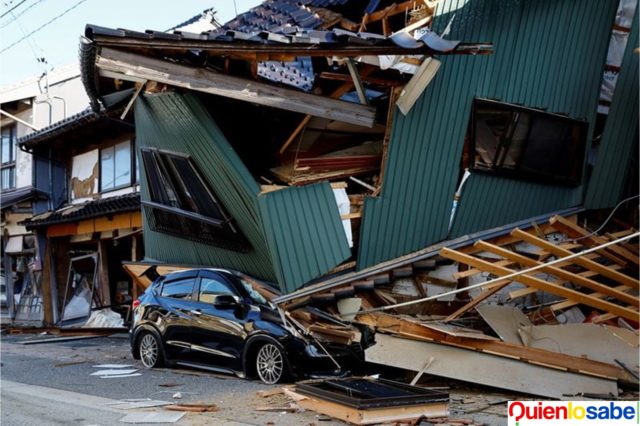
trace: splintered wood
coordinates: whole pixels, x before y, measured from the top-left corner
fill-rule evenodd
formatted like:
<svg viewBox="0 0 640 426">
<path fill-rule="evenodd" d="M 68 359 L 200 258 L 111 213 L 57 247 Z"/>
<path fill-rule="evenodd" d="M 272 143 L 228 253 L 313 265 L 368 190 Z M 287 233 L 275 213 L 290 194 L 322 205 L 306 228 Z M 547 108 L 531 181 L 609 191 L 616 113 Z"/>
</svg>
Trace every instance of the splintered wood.
<svg viewBox="0 0 640 426">
<path fill-rule="evenodd" d="M 551 306 L 551 310 L 556 312 L 581 304 L 602 312 L 593 322 L 600 322 L 618 317 L 637 322 L 639 318 L 638 279 L 638 252 L 636 246 L 624 243 L 607 246 L 588 254 L 549 266 L 544 266 L 551 256 L 560 259 L 588 249 L 596 248 L 623 236 L 632 234 L 633 230 L 606 236 L 595 235 L 563 217 L 555 216 L 549 222 L 549 226 L 528 230 L 514 229 L 509 236 L 492 242 L 478 241 L 472 247 L 458 250 L 443 248 L 439 255 L 471 268 L 455 275 L 458 279 L 470 277 L 478 273 L 488 273 L 498 277 L 511 275 L 520 270 L 536 267 L 540 269 L 486 285 L 484 291 L 448 317 L 449 321 L 458 318 L 514 281 L 528 287 L 511 293 L 511 297 L 521 297 L 541 291 L 563 298 Z M 562 233 L 573 240 L 554 242 L 546 237 L 554 233 Z M 536 249 L 537 253 L 518 251 L 522 243 Z M 541 278 L 540 272 L 545 273 L 546 278 Z"/>
</svg>

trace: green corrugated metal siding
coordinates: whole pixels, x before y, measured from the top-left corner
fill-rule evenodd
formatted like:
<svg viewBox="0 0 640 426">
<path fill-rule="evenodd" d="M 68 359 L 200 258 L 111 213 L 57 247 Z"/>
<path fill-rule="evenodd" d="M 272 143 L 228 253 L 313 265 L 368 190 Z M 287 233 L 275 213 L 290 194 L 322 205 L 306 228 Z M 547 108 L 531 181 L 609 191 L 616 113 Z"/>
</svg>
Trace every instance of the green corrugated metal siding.
<svg viewBox="0 0 640 426">
<path fill-rule="evenodd" d="M 492 41 L 496 52 L 486 57 L 462 56 L 443 56 L 440 71 L 406 117 L 396 111 L 382 192 L 379 197 L 366 199 L 357 266 L 362 268 L 415 250 L 446 238 L 453 196 L 457 182 L 464 138 L 474 97 L 493 98 L 534 107 L 546 107 L 548 111 L 566 113 L 575 118 L 587 118 L 593 125 L 601 76 L 617 1 L 581 0 L 500 0 L 472 1 L 451 0 L 441 2 L 439 15 L 434 23 L 436 30 L 443 30 L 455 12 L 455 17 L 450 38 L 468 41 Z M 549 211 L 572 206 L 581 203 L 582 187 L 570 189 L 477 175 L 472 175 L 463 194 L 452 236 L 489 228 Z"/>
<path fill-rule="evenodd" d="M 639 109 L 638 98 L 638 69 L 639 65 L 638 54 L 634 51 L 638 46 L 638 13 L 636 13 L 626 48 L 609 114 L 605 126 L 598 155 L 585 200 L 585 207 L 590 208 L 602 208 L 613 207 L 623 197 L 623 190 L 629 169 L 630 161 L 638 142 Z"/>
<path fill-rule="evenodd" d="M 324 183 L 298 188 L 288 188 L 259 195 L 260 188 L 199 100 L 192 94 L 164 93 L 166 94 L 141 96 L 135 105 L 137 147 L 150 147 L 188 154 L 198 166 L 226 209 L 234 219 L 254 249 L 245 254 L 191 241 L 152 231 L 146 224 L 144 234 L 146 257 L 162 262 L 223 267 L 237 270 L 265 279 L 278 282 L 283 290 L 292 291 L 314 278 L 324 274 L 351 255 L 340 219 L 340 215 L 330 184 Z M 146 177 L 141 173 L 141 194 L 143 200 L 150 200 Z"/>
<path fill-rule="evenodd" d="M 274 266 L 279 282 L 286 283 L 284 291 L 292 291 L 308 281 L 325 273 L 349 257 L 351 253 L 340 218 L 340 214 L 330 185 L 326 182 L 302 187 L 293 187 L 262 194 L 258 198 L 268 242 L 274 261 Z"/>
<path fill-rule="evenodd" d="M 234 219 L 253 247 L 249 253 L 244 254 L 178 238 L 162 233 L 152 231 L 145 225 L 144 240 L 146 257 L 169 263 L 208 265 L 235 269 L 264 279 L 275 280 L 275 275 L 262 227 L 257 200 L 260 188 L 197 98 L 189 94 L 165 93 L 165 94 L 141 96 L 136 102 L 135 114 L 136 124 L 136 142 L 139 147 L 150 147 L 178 152 L 190 155 L 212 186 L 225 208 Z M 143 200 L 150 200 L 145 175 L 141 172 L 141 194 Z"/>
</svg>

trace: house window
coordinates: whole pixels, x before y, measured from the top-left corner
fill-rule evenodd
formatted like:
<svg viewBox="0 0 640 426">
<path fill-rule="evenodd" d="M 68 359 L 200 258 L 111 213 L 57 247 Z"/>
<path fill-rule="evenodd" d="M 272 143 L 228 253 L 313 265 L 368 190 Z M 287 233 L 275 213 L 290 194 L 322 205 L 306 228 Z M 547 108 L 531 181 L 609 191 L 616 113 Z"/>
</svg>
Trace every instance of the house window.
<svg viewBox="0 0 640 426">
<path fill-rule="evenodd" d="M 0 155 L 1 168 L 0 169 L 0 189 L 5 190 L 15 188 L 15 176 L 16 154 L 16 126 L 14 125 L 2 126 L 1 133 L 1 143 L 2 143 Z"/>
<path fill-rule="evenodd" d="M 250 249 L 249 243 L 205 181 L 191 158 L 181 154 L 171 153 L 145 148 L 140 151 L 145 174 L 147 179 L 151 201 L 143 201 L 149 224 L 152 230 L 232 250 L 245 252 Z"/>
<path fill-rule="evenodd" d="M 109 191 L 129 186 L 133 184 L 132 177 L 133 159 L 131 146 L 131 142 L 128 140 L 107 148 L 103 148 L 100 153 L 100 188 L 101 192 Z"/>
<path fill-rule="evenodd" d="M 588 124 L 584 121 L 576 120 L 560 115 L 515 105 L 482 99 L 475 99 L 472 113 L 471 132 L 472 156 L 470 165 L 472 170 L 500 175 L 507 177 L 563 185 L 577 186 L 581 182 Z"/>
</svg>

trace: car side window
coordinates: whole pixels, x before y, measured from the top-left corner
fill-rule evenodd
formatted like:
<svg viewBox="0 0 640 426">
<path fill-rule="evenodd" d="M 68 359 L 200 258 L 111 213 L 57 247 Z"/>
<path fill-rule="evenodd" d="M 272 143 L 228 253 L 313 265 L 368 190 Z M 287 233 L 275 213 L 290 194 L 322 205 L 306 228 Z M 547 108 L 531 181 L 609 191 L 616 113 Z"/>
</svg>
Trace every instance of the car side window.
<svg viewBox="0 0 640 426">
<path fill-rule="evenodd" d="M 193 277 L 187 279 L 179 280 L 163 284 L 161 294 L 162 297 L 168 297 L 178 299 L 187 300 L 191 300 L 193 291 L 194 281 Z"/>
<path fill-rule="evenodd" d="M 219 295 L 236 295 L 234 291 L 230 287 L 228 284 L 218 279 L 206 277 L 202 277 L 201 280 L 199 294 L 199 301 L 206 303 L 214 303 L 215 297 Z"/>
</svg>

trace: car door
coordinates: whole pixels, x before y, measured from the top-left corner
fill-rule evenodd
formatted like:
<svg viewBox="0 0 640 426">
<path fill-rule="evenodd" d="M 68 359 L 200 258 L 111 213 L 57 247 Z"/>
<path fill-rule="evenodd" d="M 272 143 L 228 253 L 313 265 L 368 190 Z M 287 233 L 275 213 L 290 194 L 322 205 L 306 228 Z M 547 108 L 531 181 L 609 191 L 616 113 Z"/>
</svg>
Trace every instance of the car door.
<svg viewBox="0 0 640 426">
<path fill-rule="evenodd" d="M 187 358 L 190 351 L 192 336 L 192 324 L 194 320 L 193 308 L 195 287 L 198 271 L 189 271 L 184 273 L 174 275 L 163 283 L 159 291 L 158 299 L 160 306 L 159 318 L 157 322 L 164 340 L 166 347 L 171 358 Z"/>
<path fill-rule="evenodd" d="M 201 271 L 197 291 L 197 299 L 194 305 L 198 313 L 192 324 L 193 352 L 199 352 L 198 357 L 203 362 L 235 371 L 240 371 L 242 367 L 242 353 L 243 345 L 247 335 L 245 327 L 248 306 L 234 284 L 222 274 L 214 271 Z M 234 296 L 241 302 L 235 305 L 219 306 L 215 304 L 216 297 L 221 295 Z"/>
</svg>

